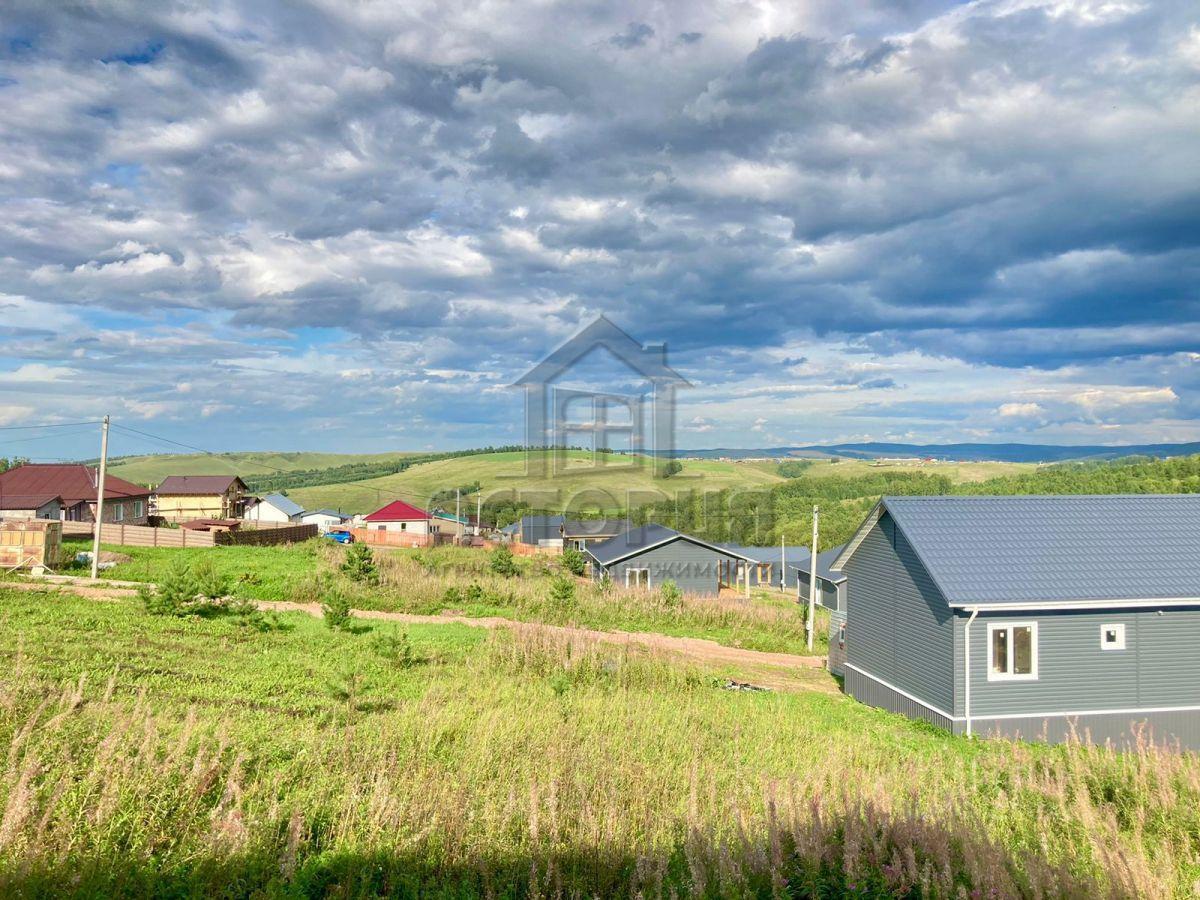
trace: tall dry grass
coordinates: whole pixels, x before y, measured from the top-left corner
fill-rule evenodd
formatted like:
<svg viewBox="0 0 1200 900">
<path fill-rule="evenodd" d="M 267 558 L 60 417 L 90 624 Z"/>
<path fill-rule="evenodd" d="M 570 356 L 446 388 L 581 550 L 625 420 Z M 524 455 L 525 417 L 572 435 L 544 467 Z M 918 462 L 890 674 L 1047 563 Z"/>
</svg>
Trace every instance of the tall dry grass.
<svg viewBox="0 0 1200 900">
<path fill-rule="evenodd" d="M 1144 744 L 1129 755 L 1075 744 L 1053 749 L 995 742 L 961 753 L 962 741 L 906 753 L 903 741 L 886 744 L 837 729 L 837 719 L 808 733 L 813 745 L 795 745 L 793 766 L 759 765 L 777 721 L 772 697 L 734 697 L 717 691 L 699 675 L 651 655 L 519 629 L 493 636 L 470 659 L 411 703 L 329 728 L 297 722 L 293 732 L 255 731 L 222 718 L 157 709 L 150 698 L 76 681 L 51 691 L 20 658 L 3 682 L 4 776 L 0 787 L 0 894 L 198 894 L 301 896 L 679 896 L 1170 897 L 1193 891 L 1200 837 L 1200 760 Z M 697 753 L 684 738 L 708 717 L 712 703 L 733 716 L 726 744 Z"/>
<path fill-rule="evenodd" d="M 380 552 L 375 555 L 380 577 L 378 587 L 355 589 L 355 607 L 432 614 L 450 609 L 507 615 L 519 620 L 611 630 L 642 630 L 711 638 L 727 644 L 768 651 L 806 652 L 803 610 L 794 604 L 728 596 L 716 597 L 686 594 L 676 603 L 668 602 L 660 591 L 639 591 L 577 579 L 574 598 L 566 604 L 552 599 L 549 588 L 551 578 L 562 571 L 555 557 L 520 559 L 521 575 L 510 579 L 490 572 L 487 554 L 477 550 L 449 547 L 409 553 Z M 319 581 L 311 580 L 294 592 L 293 599 L 309 602 L 319 599 Z M 333 570 L 340 559 L 340 547 L 322 549 L 325 571 Z M 818 625 L 817 655 L 827 652 L 825 618 Z"/>
</svg>

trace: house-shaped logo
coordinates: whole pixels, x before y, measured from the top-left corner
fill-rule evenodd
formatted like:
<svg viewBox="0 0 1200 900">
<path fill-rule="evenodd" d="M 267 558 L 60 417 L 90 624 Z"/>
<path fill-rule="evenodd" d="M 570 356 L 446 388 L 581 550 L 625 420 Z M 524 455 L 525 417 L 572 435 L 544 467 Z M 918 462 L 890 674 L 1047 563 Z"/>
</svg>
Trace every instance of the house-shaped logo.
<svg viewBox="0 0 1200 900">
<path fill-rule="evenodd" d="M 591 446 L 595 466 L 600 466 L 596 455 L 618 447 L 642 454 L 653 462 L 656 475 L 663 476 L 674 451 L 675 390 L 691 385 L 666 364 L 666 344 L 641 344 L 602 315 L 548 355 L 511 386 L 525 389 L 526 448 L 531 451 L 548 448 L 554 453 L 527 453 L 527 470 L 541 466 L 543 477 L 564 472 L 568 461 L 567 446 Z M 646 386 L 641 393 L 616 393 L 567 387 L 559 385 L 585 358 L 600 349 L 606 350 Z M 576 472 L 580 467 L 575 460 L 569 468 Z"/>
</svg>

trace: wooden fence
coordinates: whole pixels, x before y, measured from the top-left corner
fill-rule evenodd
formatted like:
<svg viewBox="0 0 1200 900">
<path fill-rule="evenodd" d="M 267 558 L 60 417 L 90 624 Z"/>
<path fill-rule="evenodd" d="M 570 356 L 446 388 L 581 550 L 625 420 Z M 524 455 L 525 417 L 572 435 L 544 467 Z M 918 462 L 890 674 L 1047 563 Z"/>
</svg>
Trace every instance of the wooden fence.
<svg viewBox="0 0 1200 900">
<path fill-rule="evenodd" d="M 356 542 L 374 545 L 413 548 L 421 548 L 444 544 L 454 543 L 454 534 L 426 534 L 357 528 L 348 529 Z"/>
<path fill-rule="evenodd" d="M 316 536 L 318 532 L 317 525 L 283 525 L 276 527 L 263 527 L 241 530 L 208 532 L 177 528 L 158 528 L 117 523 L 104 523 L 101 529 L 101 542 L 109 544 L 144 547 L 210 547 L 222 545 L 269 545 L 303 541 Z M 64 521 L 63 536 L 92 536 L 93 523 Z"/>
</svg>

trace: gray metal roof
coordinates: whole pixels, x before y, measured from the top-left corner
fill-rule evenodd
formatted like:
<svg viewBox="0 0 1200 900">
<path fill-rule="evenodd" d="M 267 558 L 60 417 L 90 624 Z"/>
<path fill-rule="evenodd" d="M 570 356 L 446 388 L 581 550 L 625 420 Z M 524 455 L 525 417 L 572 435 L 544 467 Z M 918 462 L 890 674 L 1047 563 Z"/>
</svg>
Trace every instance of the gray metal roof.
<svg viewBox="0 0 1200 900">
<path fill-rule="evenodd" d="M 602 565 L 607 565 L 651 547 L 679 539 L 737 557 L 754 561 L 753 557 L 734 549 L 713 544 L 655 523 L 648 523 L 601 542 L 589 544 L 586 551 Z"/>
<path fill-rule="evenodd" d="M 563 521 L 563 532 L 565 537 L 572 537 L 585 538 L 595 536 L 616 536 L 630 529 L 630 522 L 623 518 L 601 518 L 599 519 L 581 519 L 577 520 L 567 519 Z"/>
<path fill-rule="evenodd" d="M 269 493 L 262 498 L 263 501 L 269 503 L 274 506 L 286 515 L 291 516 L 303 513 L 305 510 L 289 498 L 282 494 L 278 493 Z"/>
<path fill-rule="evenodd" d="M 833 571 L 830 567 L 844 549 L 845 545 L 840 545 L 824 551 L 819 551 L 817 557 L 817 576 L 833 583 L 840 583 L 846 579 L 845 574 L 839 571 Z M 790 547 L 787 558 L 789 567 L 805 574 L 810 572 L 811 557 L 809 548 L 799 548 L 799 555 L 793 556 Z M 791 563 L 794 558 L 795 564 Z"/>
<path fill-rule="evenodd" d="M 679 532 L 658 524 L 650 523 L 630 530 L 604 541 L 588 545 L 587 552 L 603 565 L 649 547 L 680 536 Z"/>
<path fill-rule="evenodd" d="M 1111 495 L 969 497 L 884 497 L 880 506 L 892 516 L 950 605 L 1180 599 L 1200 597 L 1200 494 L 1183 495 Z"/>
</svg>

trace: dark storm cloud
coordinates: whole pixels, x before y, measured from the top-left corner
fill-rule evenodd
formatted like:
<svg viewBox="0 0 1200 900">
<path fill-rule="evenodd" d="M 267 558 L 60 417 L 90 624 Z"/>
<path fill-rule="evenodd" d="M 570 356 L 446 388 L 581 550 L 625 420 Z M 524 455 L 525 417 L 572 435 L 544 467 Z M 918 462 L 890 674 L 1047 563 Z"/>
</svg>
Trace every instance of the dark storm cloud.
<svg viewBox="0 0 1200 900">
<path fill-rule="evenodd" d="M 773 397 L 879 391 L 828 409 L 827 425 L 853 406 L 882 417 L 938 407 L 919 393 L 952 378 L 981 385 L 970 404 L 944 407 L 945 426 L 987 428 L 1138 422 L 1180 430 L 1195 416 L 1190 353 L 1198 349 L 1200 255 L 1200 31 L 1190 4 L 1070 2 L 777 4 L 754 9 L 718 2 L 670 9 L 637 2 L 612 11 L 566 3 L 505 8 L 417 5 L 232 4 L 199 16 L 186 4 L 15 5 L 6 11 L 0 73 L 0 301 L 14 308 L 0 346 L 0 370 L 76 352 L 84 372 L 97 348 L 64 340 L 71 328 L 151 334 L 180 346 L 176 359 L 247 357 L 285 371 L 340 366 L 372 373 L 354 382 L 375 393 L 347 415 L 390 409 L 433 420 L 450 384 L 477 398 L 470 372 L 528 365 L 600 311 L 647 340 L 668 340 L 693 381 L 731 398 L 740 382 Z M 107 338 L 102 358 L 136 371 L 140 347 Z M 333 391 L 318 380 L 290 405 L 315 410 Z M 164 409 L 147 380 L 128 380 L 149 413 Z M 1041 372 L 1058 400 L 1028 399 L 1030 372 Z M 727 415 L 753 423 L 752 409 L 734 406 Z"/>
</svg>

